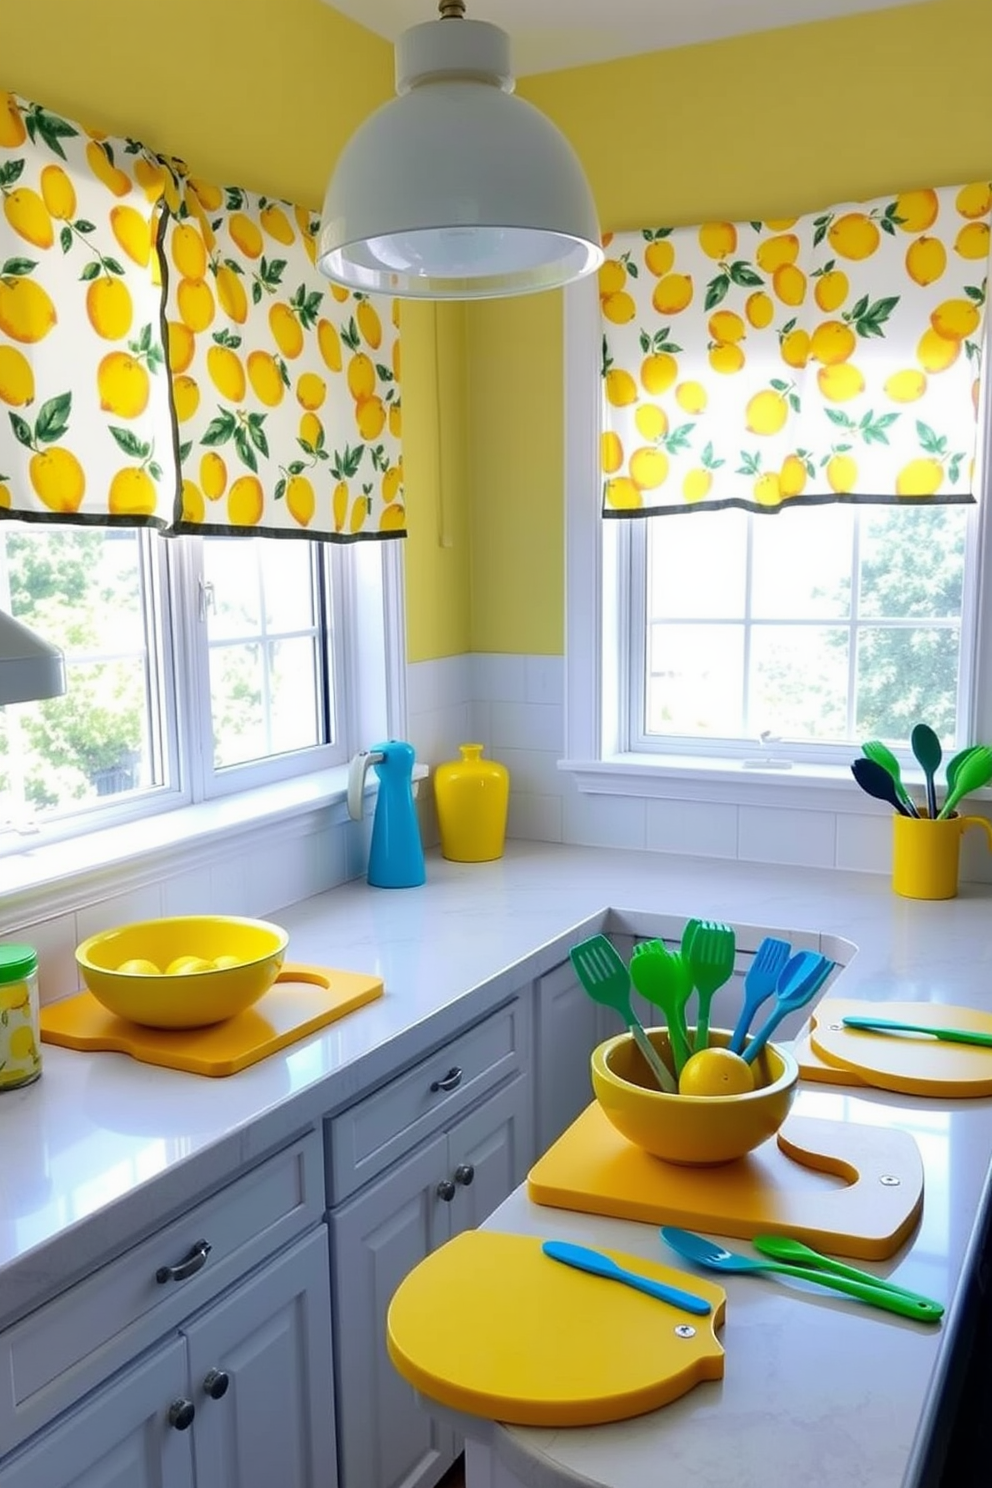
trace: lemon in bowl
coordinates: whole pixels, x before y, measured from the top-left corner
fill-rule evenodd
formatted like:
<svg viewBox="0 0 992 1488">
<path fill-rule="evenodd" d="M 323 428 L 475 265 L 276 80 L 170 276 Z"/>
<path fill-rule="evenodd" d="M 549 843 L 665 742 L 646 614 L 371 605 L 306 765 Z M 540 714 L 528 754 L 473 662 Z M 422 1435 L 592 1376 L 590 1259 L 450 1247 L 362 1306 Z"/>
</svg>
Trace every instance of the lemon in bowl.
<svg viewBox="0 0 992 1488">
<path fill-rule="evenodd" d="M 251 1006 L 273 985 L 284 962 L 289 935 L 278 926 L 265 921 L 233 916 L 204 915 L 170 917 L 134 923 L 97 933 L 76 947 L 76 962 L 84 984 L 105 1008 L 127 1021 L 156 1028 L 177 1029 L 204 1027 L 228 1020 Z"/>
<path fill-rule="evenodd" d="M 733 1161 L 753 1150 L 778 1132 L 793 1103 L 798 1082 L 798 1065 L 789 1050 L 769 1042 L 749 1067 L 755 1088 L 721 1093 L 717 1058 L 697 1067 L 706 1071 L 696 1087 L 700 1093 L 669 1094 L 658 1089 L 647 1065 L 628 1032 L 602 1042 L 591 1054 L 591 1077 L 595 1095 L 608 1120 L 629 1141 L 662 1160 L 681 1165 L 706 1166 Z M 648 1036 L 664 1061 L 671 1066 L 667 1029 L 648 1029 Z M 726 1049 L 732 1035 L 729 1030 L 710 1029 L 709 1046 L 713 1051 Z M 723 1065 L 730 1072 L 730 1060 Z"/>
</svg>

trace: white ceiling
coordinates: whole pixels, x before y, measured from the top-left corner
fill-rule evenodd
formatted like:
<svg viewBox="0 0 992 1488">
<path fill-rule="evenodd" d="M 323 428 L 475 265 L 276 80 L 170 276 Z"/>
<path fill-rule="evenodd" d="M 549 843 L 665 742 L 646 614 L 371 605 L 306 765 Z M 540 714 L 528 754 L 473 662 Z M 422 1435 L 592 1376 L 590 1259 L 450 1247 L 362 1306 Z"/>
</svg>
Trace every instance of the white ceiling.
<svg viewBox="0 0 992 1488">
<path fill-rule="evenodd" d="M 467 17 L 496 23 L 511 35 L 516 75 L 549 71 L 752 32 L 888 8 L 905 3 L 930 3 L 934 0 L 467 0 Z M 333 8 L 391 41 L 407 27 L 438 18 L 437 0 L 326 0 Z"/>
</svg>

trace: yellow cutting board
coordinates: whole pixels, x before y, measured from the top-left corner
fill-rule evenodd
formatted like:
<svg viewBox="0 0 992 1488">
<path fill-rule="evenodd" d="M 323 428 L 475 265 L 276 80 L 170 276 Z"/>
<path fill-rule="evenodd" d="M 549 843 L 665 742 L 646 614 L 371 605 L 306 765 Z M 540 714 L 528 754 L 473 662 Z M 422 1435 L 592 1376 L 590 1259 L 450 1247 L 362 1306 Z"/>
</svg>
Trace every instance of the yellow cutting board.
<svg viewBox="0 0 992 1488">
<path fill-rule="evenodd" d="M 392 1298 L 387 1315 L 387 1350 L 398 1372 L 422 1394 L 449 1407 L 479 1417 L 521 1425 L 559 1427 L 602 1424 L 652 1411 L 683 1395 L 699 1381 L 723 1378 L 725 1354 L 714 1333 L 724 1320 L 726 1296 L 721 1286 L 656 1262 L 604 1249 L 618 1264 L 707 1299 L 714 1310 L 706 1317 L 690 1314 L 619 1283 L 579 1271 L 542 1254 L 540 1238 L 482 1230 L 461 1233 L 427 1257 L 408 1274 Z"/>
<path fill-rule="evenodd" d="M 844 1016 L 883 1017 L 889 1019 L 992 1033 L 992 1015 L 975 1009 L 917 1002 L 874 1002 L 834 998 L 820 1003 L 812 1013 L 810 1033 L 796 1051 L 802 1077 L 829 1083 L 861 1084 L 903 1093 L 943 1098 L 992 1096 L 992 1049 L 942 1042 L 925 1035 L 884 1035 L 843 1027 Z"/>
<path fill-rule="evenodd" d="M 534 1166 L 527 1177 L 529 1197 L 539 1204 L 655 1224 L 669 1224 L 746 1239 L 764 1231 L 789 1235 L 838 1255 L 877 1260 L 893 1255 L 916 1225 L 923 1201 L 923 1165 L 916 1143 L 907 1132 L 872 1126 L 791 1115 L 778 1134 L 743 1159 L 716 1167 L 688 1167 L 665 1163 L 625 1140 L 594 1101 Z"/>
<path fill-rule="evenodd" d="M 135 1024 L 111 1014 L 88 990 L 41 1008 L 40 1029 L 42 1041 L 78 1050 L 107 1050 L 125 1053 L 140 1061 L 202 1075 L 221 1077 L 237 1072 L 383 995 L 383 979 L 366 974 L 295 964 L 284 964 L 273 986 L 251 1009 L 221 1023 L 198 1029 L 164 1030 Z"/>
</svg>

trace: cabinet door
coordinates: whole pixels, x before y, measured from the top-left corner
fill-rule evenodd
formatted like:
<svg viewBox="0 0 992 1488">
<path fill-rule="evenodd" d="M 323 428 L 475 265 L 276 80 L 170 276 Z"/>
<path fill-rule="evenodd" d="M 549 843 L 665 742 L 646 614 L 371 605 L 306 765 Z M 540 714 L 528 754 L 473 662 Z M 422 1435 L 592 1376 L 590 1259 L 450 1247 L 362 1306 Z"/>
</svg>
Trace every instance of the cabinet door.
<svg viewBox="0 0 992 1488">
<path fill-rule="evenodd" d="M 536 1083 L 537 1105 L 537 1151 L 544 1153 L 593 1099 L 589 1064 L 592 1050 L 612 1033 L 622 1032 L 622 1025 L 615 1013 L 593 1002 L 578 982 L 570 962 L 565 962 L 537 980 L 538 1053 Z"/>
<path fill-rule="evenodd" d="M 83 1404 L 61 1418 L 57 1425 L 39 1434 L 34 1443 L 0 1470 L 3 1488 L 193 1488 L 191 1432 L 169 1425 L 169 1407 L 186 1396 L 185 1348 L 181 1339 L 175 1339 L 140 1363 L 127 1368 L 112 1381 L 93 1393 Z"/>
<path fill-rule="evenodd" d="M 197 1484 L 223 1488 L 336 1488 L 336 1466 L 331 1349 L 331 1320 L 327 1234 L 323 1227 L 259 1270 L 186 1328 L 191 1398 L 197 1410 L 193 1435 Z"/>
<path fill-rule="evenodd" d="M 455 1184 L 455 1197 L 450 1205 L 452 1234 L 478 1227 L 524 1179 L 531 1160 L 533 1123 L 531 1114 L 530 1083 L 527 1078 L 519 1078 L 454 1126 L 448 1135 L 448 1175 Z"/>
<path fill-rule="evenodd" d="M 415 1488 L 436 1483 L 454 1456 L 454 1434 L 436 1424 L 389 1360 L 386 1348 L 386 1315 L 390 1300 L 402 1280 L 423 1258 L 449 1237 L 451 1204 L 438 1196 L 438 1183 L 450 1182 L 447 1138 L 442 1135 L 431 1140 L 335 1212 L 330 1219 L 340 1488 Z"/>
</svg>

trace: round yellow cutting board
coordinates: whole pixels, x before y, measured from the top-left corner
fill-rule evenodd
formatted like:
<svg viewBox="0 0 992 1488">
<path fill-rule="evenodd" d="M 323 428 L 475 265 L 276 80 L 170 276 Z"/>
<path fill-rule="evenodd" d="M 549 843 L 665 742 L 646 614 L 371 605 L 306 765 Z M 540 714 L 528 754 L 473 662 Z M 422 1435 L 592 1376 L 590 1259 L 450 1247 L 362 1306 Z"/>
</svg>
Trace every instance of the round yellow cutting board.
<svg viewBox="0 0 992 1488">
<path fill-rule="evenodd" d="M 387 1314 L 387 1348 L 397 1371 L 426 1397 L 468 1414 L 509 1423 L 549 1427 L 599 1424 L 645 1413 L 677 1399 L 699 1381 L 723 1378 L 724 1353 L 714 1334 L 724 1319 L 726 1292 L 713 1283 L 643 1258 L 602 1250 L 622 1266 L 708 1299 L 713 1309 L 708 1316 L 691 1315 L 628 1286 L 574 1269 L 543 1255 L 540 1238 L 480 1230 L 461 1233 L 426 1258 L 400 1283 Z"/>
<path fill-rule="evenodd" d="M 944 1099 L 992 1095 L 992 1048 L 939 1041 L 925 1034 L 881 1034 L 843 1026 L 844 1016 L 879 1017 L 903 1022 L 992 1033 L 992 1015 L 975 1009 L 930 1003 L 854 1001 L 837 998 L 822 1002 L 813 1012 L 809 1040 L 811 1051 L 830 1066 L 854 1071 L 864 1083 L 877 1088 Z"/>
</svg>

